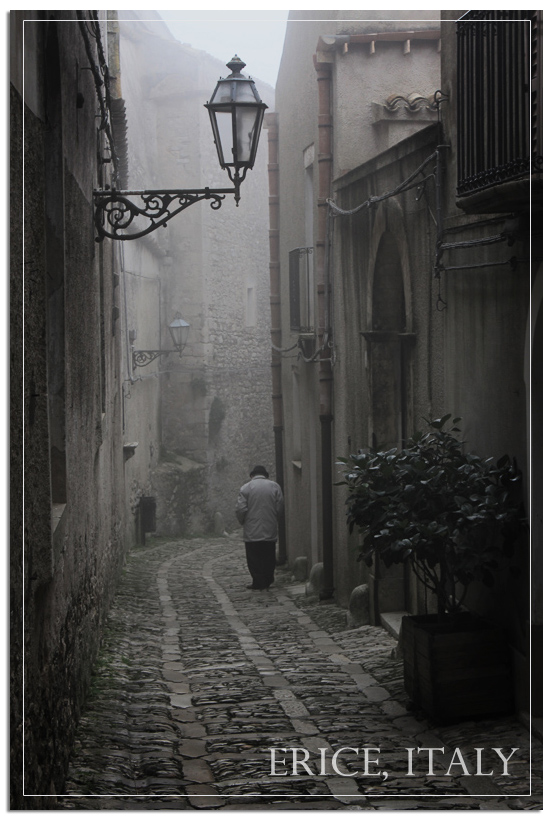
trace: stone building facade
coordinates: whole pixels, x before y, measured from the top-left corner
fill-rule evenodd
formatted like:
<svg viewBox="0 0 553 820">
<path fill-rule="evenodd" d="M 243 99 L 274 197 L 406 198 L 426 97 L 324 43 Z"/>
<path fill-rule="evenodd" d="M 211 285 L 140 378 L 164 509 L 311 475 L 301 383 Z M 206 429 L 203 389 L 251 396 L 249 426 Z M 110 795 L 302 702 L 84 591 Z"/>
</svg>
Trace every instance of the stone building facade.
<svg viewBox="0 0 553 820">
<path fill-rule="evenodd" d="M 434 94 L 440 83 L 439 21 L 432 12 L 372 12 L 370 22 L 365 12 L 347 13 L 352 19 L 343 22 L 341 12 L 290 12 L 276 94 L 275 115 L 270 120 L 271 261 L 274 346 L 285 352 L 273 354 L 273 386 L 275 429 L 283 431 L 276 443 L 288 504 L 287 510 L 286 547 L 289 561 L 306 556 L 310 568 L 324 566 L 323 597 L 334 595 L 346 606 L 352 589 L 366 579 L 348 544 L 342 500 L 338 501 L 334 483 L 339 479 L 334 462 L 352 446 L 360 446 L 368 437 L 365 360 L 359 331 L 365 329 L 365 296 L 360 289 L 346 309 L 341 285 L 342 273 L 336 254 L 332 257 L 327 199 L 335 194 L 332 181 L 399 143 L 437 120 Z M 355 276 L 360 275 L 360 258 L 355 267 Z"/>
<path fill-rule="evenodd" d="M 543 252 L 542 145 L 542 12 L 527 10 L 457 12 L 458 24 L 442 22 L 442 89 L 448 100 L 443 107 L 443 192 L 443 233 L 438 239 L 444 249 L 437 262 L 445 301 L 444 389 L 447 405 L 463 418 L 463 433 L 478 453 L 496 457 L 507 453 L 516 460 L 522 476 L 522 499 L 530 526 L 529 542 L 520 545 L 514 560 L 517 574 L 501 578 L 492 590 L 475 587 L 466 605 L 502 625 L 508 633 L 518 710 L 539 717 L 542 707 L 543 570 L 542 566 L 543 492 L 543 412 L 542 408 L 543 326 L 542 279 Z"/>
<path fill-rule="evenodd" d="M 276 91 L 276 114 L 271 123 L 272 193 L 280 198 L 279 219 L 272 220 L 273 301 L 279 300 L 280 314 L 273 312 L 273 332 L 282 350 L 295 350 L 298 357 L 275 360 L 275 424 L 281 422 L 284 485 L 289 498 L 286 534 L 289 561 L 307 556 L 314 588 L 347 606 L 353 590 L 362 588 L 368 621 L 385 623 L 393 613 L 418 613 L 433 607 L 418 584 L 400 567 L 368 569 L 356 561 L 356 535 L 347 534 L 344 491 L 336 463 L 340 457 L 370 446 L 396 447 L 429 419 L 449 413 L 462 418 L 463 436 L 471 450 L 489 458 L 510 454 L 522 470 L 525 506 L 532 518 L 532 552 L 521 542 L 516 556 L 517 576 L 502 575 L 492 591 L 474 584 L 466 606 L 500 624 L 508 633 L 518 710 L 529 711 L 530 643 L 536 665 L 535 682 L 540 682 L 541 530 L 541 214 L 540 31 L 539 12 L 485 12 L 457 23 L 463 12 L 447 12 L 421 30 L 422 23 L 290 23 Z M 478 54 L 481 23 L 488 25 L 487 40 L 508 52 L 513 65 L 520 65 L 520 87 L 486 73 L 502 63 Z M 501 160 L 491 155 L 494 139 L 487 131 L 517 100 L 521 110 L 500 125 L 506 139 Z M 501 26 L 527 16 L 508 45 L 501 40 Z M 478 90 L 465 86 L 481 74 L 494 90 L 478 101 Z M 465 170 L 459 158 L 480 157 L 476 169 Z M 294 98 L 291 82 L 304 77 Z M 456 72 L 463 59 L 469 63 L 460 78 Z M 470 41 L 460 56 L 464 36 Z"/>
<path fill-rule="evenodd" d="M 266 463 L 269 470 L 274 471 L 270 393 L 270 320 L 267 236 L 267 141 L 263 132 L 255 165 L 242 186 L 239 208 L 229 196 L 217 212 L 205 202 L 191 207 L 160 230 L 141 240 L 123 243 L 125 257 L 132 258 L 128 245 L 138 245 L 141 254 L 155 252 L 160 275 L 156 283 L 138 278 L 128 265 L 127 328 L 136 331 L 136 348 L 171 346 L 166 327 L 178 310 L 190 325 L 188 343 L 181 357 L 168 355 L 133 373 L 127 393 L 130 438 L 138 440 L 137 454 L 150 446 L 133 405 L 142 392 L 151 391 L 152 414 L 159 418 L 158 449 L 145 485 L 136 492 L 157 498 L 157 532 L 170 535 L 210 532 L 216 524 L 229 530 L 235 527 L 234 508 L 237 490 L 255 463 Z M 122 92 L 126 103 L 129 151 L 129 185 L 130 189 L 228 187 L 228 178 L 218 165 L 208 115 L 205 107 L 220 76 L 228 76 L 229 70 L 212 56 L 176 41 L 155 13 L 126 12 L 120 17 Z M 261 99 L 272 106 L 273 89 L 257 82 Z M 157 299 L 159 317 L 152 313 L 151 299 Z"/>
<path fill-rule="evenodd" d="M 128 550 L 150 531 L 172 535 L 195 534 L 236 526 L 234 507 L 237 491 L 256 462 L 274 470 L 270 393 L 270 337 L 267 226 L 266 138 L 262 138 L 256 167 L 245 180 L 239 209 L 228 198 L 219 213 L 203 202 L 186 211 L 165 228 L 135 241 L 99 240 L 94 222 L 94 191 L 111 187 L 118 190 L 229 186 L 218 165 L 205 104 L 226 67 L 208 55 L 176 42 L 161 22 L 149 23 L 136 13 L 29 11 L 11 13 L 12 253 L 11 305 L 12 365 L 11 692 L 12 808 L 50 809 L 63 784 L 67 760 L 108 609 Z M 190 335 L 183 355 L 162 355 L 143 368 L 137 367 L 133 352 L 171 349 L 168 328 L 177 310 L 190 322 Z M 259 84 L 260 94 L 271 104 L 271 89 Z M 157 503 L 157 523 L 151 517 L 151 498 Z"/>
<path fill-rule="evenodd" d="M 126 513 L 122 432 L 118 261 L 109 245 L 96 243 L 92 215 L 93 190 L 111 179 L 115 166 L 102 160 L 109 154 L 110 127 L 99 129 L 99 110 L 105 103 L 100 72 L 96 78 L 92 68 L 107 66 L 108 24 L 95 15 L 76 12 L 11 12 L 12 253 L 11 306 L 12 328 L 12 474 L 11 669 L 12 699 L 11 736 L 13 808 L 50 808 L 47 796 L 61 790 L 74 728 L 84 699 L 104 617 L 109 606 L 125 552 Z"/>
</svg>

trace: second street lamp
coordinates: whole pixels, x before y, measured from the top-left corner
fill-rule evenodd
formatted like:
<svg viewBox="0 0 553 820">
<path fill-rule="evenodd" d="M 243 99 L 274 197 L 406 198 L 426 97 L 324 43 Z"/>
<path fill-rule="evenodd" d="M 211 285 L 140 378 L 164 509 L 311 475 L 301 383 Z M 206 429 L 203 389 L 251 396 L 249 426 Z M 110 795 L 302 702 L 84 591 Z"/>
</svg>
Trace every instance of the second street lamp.
<svg viewBox="0 0 553 820">
<path fill-rule="evenodd" d="M 175 349 L 139 350 L 134 349 L 134 341 L 136 337 L 136 332 L 131 330 L 130 334 L 132 355 L 132 364 L 133 370 L 137 367 L 143 367 L 150 363 L 162 355 L 177 352 L 181 356 L 187 342 L 190 325 L 182 316 L 178 311 L 173 320 L 168 327 Z"/>
<path fill-rule="evenodd" d="M 99 242 L 106 237 L 119 240 L 129 240 L 139 238 L 167 224 L 168 220 L 197 202 L 208 199 L 212 209 L 218 210 L 227 194 L 233 194 L 237 205 L 240 198 L 240 186 L 248 169 L 253 168 L 266 105 L 261 101 L 253 80 L 240 74 L 245 65 L 236 55 L 226 66 L 232 71 L 226 79 L 220 79 L 209 103 L 205 105 L 209 113 L 220 164 L 228 173 L 234 187 L 215 189 L 207 188 L 159 190 L 128 190 L 120 191 L 109 189 L 94 191 L 95 221 Z M 136 218 L 138 229 L 131 233 L 126 232 Z"/>
<path fill-rule="evenodd" d="M 179 352 L 179 356 L 181 356 L 187 342 L 190 325 L 182 316 L 179 312 L 177 312 L 174 319 L 169 326 L 169 330 L 175 349 Z"/>
</svg>

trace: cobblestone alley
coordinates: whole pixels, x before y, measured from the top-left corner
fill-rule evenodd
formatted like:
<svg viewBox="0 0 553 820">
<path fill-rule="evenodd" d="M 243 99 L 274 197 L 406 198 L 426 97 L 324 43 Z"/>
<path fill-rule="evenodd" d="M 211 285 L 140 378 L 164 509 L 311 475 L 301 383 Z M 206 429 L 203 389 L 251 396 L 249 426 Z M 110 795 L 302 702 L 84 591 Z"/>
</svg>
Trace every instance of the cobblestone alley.
<svg viewBox="0 0 553 820">
<path fill-rule="evenodd" d="M 57 799 L 61 809 L 186 809 L 259 810 L 280 809 L 358 810 L 423 809 L 541 809 L 541 747 L 515 718 L 475 721 L 440 728 L 408 710 L 402 683 L 402 664 L 391 657 L 396 641 L 381 627 L 347 628 L 345 611 L 332 604 L 323 604 L 305 595 L 305 584 L 295 583 L 287 571 L 278 570 L 276 584 L 268 591 L 250 591 L 242 541 L 233 537 L 166 541 L 153 539 L 130 555 L 107 625 L 86 708 L 79 727 L 65 794 Z M 444 754 L 434 753 L 434 774 L 429 774 L 428 753 L 415 754 L 422 747 L 444 748 Z M 501 748 L 507 758 L 514 747 L 519 747 L 509 760 L 507 777 L 494 748 Z M 475 748 L 484 748 L 481 772 L 495 774 L 476 776 Z M 369 776 L 365 776 L 364 746 L 381 749 L 370 753 Z M 292 748 L 309 751 L 297 753 L 297 775 L 292 775 Z M 410 777 L 407 749 L 415 749 Z M 353 747 L 340 753 L 333 770 L 332 755 L 344 747 Z"/>
</svg>

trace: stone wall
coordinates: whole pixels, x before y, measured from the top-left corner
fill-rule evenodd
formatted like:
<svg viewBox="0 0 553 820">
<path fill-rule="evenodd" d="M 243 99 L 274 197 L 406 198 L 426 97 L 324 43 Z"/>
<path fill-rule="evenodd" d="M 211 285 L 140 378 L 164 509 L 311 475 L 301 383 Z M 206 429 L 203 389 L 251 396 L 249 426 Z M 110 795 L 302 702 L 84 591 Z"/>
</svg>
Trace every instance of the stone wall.
<svg viewBox="0 0 553 820">
<path fill-rule="evenodd" d="M 234 508 L 237 492 L 255 463 L 262 462 L 274 473 L 270 387 L 269 282 L 267 244 L 268 215 L 266 169 L 267 159 L 266 136 L 263 132 L 255 169 L 247 174 L 239 209 L 229 195 L 217 212 L 206 201 L 193 206 L 168 223 L 167 229 L 151 235 L 164 259 L 160 269 L 159 318 L 150 314 L 150 326 L 165 326 L 178 310 L 190 324 L 188 343 L 181 357 L 171 354 L 143 370 L 146 376 L 158 379 L 161 435 L 158 461 L 151 465 L 151 480 L 158 502 L 157 532 L 171 535 L 211 531 L 215 514 L 220 511 L 227 529 L 235 528 Z M 122 86 L 129 117 L 130 187 L 229 188 L 227 174 L 219 168 L 205 104 L 210 97 L 220 76 L 228 76 L 228 68 L 211 56 L 175 41 L 162 22 L 144 22 L 139 12 L 131 12 L 121 22 L 122 50 Z M 272 88 L 257 84 L 262 98 L 270 104 Z M 134 396 L 143 384 L 132 387 Z M 144 314 L 141 327 L 148 322 Z"/>
<path fill-rule="evenodd" d="M 10 334 L 11 342 L 10 373 L 11 394 L 10 437 L 10 470 L 11 492 L 10 519 L 10 746 L 11 792 L 12 806 L 22 805 L 23 737 L 23 669 L 22 662 L 24 647 L 23 602 L 23 556 L 22 551 L 24 519 L 23 508 L 23 472 L 22 468 L 23 432 L 21 421 L 23 414 L 23 314 L 21 307 L 23 300 L 23 260 L 21 250 L 23 192 L 19 181 L 12 174 L 10 192 L 11 214 L 10 226 L 11 262 L 12 279 L 10 283 Z M 10 90 L 11 133 L 10 162 L 12 168 L 21 168 L 23 159 L 22 122 L 23 107 L 21 98 L 12 84 Z"/>
<path fill-rule="evenodd" d="M 12 54 L 16 66 L 12 76 L 12 133 L 15 147 L 19 145 L 23 114 L 25 119 L 24 190 L 20 163 L 13 163 L 13 226 L 20 233 L 14 245 L 12 316 L 24 316 L 24 416 L 12 415 L 14 443 L 24 434 L 25 449 L 22 462 L 12 467 L 24 475 L 23 543 L 19 536 L 20 500 L 14 500 L 12 540 L 13 674 L 12 729 L 15 733 L 11 799 L 13 808 L 44 809 L 54 804 L 47 796 L 62 790 L 66 764 L 100 636 L 100 631 L 124 557 L 125 516 L 121 419 L 120 338 L 117 314 L 119 295 L 116 260 L 108 246 L 95 243 L 92 219 L 92 192 L 98 183 L 100 170 L 97 155 L 97 98 L 91 72 L 74 68 L 88 66 L 85 44 L 75 13 L 46 12 L 42 22 L 26 23 L 24 44 L 22 18 L 40 18 L 39 12 L 12 13 Z M 25 47 L 25 97 L 18 67 Z M 21 360 L 18 334 L 13 339 L 15 365 Z M 21 782 L 21 732 L 23 736 L 25 768 Z M 24 667 L 24 693 L 20 688 L 22 663 Z M 20 220 L 23 194 L 25 221 Z M 23 236 L 23 259 L 18 256 Z M 25 650 L 21 656 L 21 628 Z"/>
</svg>

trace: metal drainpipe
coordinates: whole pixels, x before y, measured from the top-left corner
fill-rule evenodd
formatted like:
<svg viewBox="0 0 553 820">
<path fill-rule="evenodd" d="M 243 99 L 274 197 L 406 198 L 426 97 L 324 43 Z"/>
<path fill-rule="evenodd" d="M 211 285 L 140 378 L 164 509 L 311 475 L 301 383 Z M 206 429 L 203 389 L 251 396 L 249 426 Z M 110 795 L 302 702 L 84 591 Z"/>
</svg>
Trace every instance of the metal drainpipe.
<svg viewBox="0 0 553 820">
<path fill-rule="evenodd" d="M 280 280 L 279 181 L 278 146 L 278 117 L 276 113 L 266 114 L 265 121 L 268 131 L 268 168 L 269 190 L 270 293 L 271 315 L 271 338 L 273 347 L 282 348 Z M 273 423 L 275 452 L 276 480 L 284 492 L 283 420 L 283 404 L 281 379 L 282 371 L 282 362 L 280 354 L 273 348 L 271 362 L 272 384 Z M 285 514 L 279 519 L 279 533 L 278 564 L 286 564 L 287 556 Z"/>
<path fill-rule="evenodd" d="M 331 195 L 332 153 L 332 122 L 331 103 L 332 81 L 332 64 L 319 62 L 315 55 L 314 63 L 317 76 L 319 105 L 318 128 L 318 181 L 316 261 L 319 326 L 318 331 L 318 347 L 324 346 L 319 363 L 319 414 L 321 426 L 321 463 L 323 578 L 323 587 L 320 593 L 320 600 L 333 598 L 334 589 L 333 550 L 333 523 L 332 506 L 333 494 L 332 433 L 332 406 L 333 378 L 330 355 L 330 313 L 328 309 L 330 284 L 326 277 L 327 259 L 328 204 L 327 200 Z"/>
</svg>

